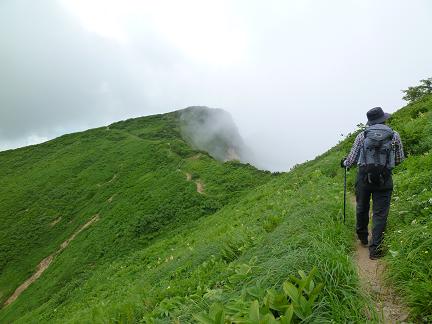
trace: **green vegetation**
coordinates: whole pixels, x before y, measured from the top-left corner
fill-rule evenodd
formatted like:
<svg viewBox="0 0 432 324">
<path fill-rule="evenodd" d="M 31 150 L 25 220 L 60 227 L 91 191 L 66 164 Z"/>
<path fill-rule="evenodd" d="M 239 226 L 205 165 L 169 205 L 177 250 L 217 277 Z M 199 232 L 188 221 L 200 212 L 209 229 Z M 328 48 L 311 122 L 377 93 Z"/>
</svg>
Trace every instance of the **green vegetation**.
<svg viewBox="0 0 432 324">
<path fill-rule="evenodd" d="M 5 171 L 0 175 L 0 212 L 2 223 L 0 231 L 0 304 L 4 302 L 22 282 L 30 276 L 40 261 L 57 250 L 59 246 L 94 215 L 99 214 L 100 220 L 75 238 L 68 248 L 58 255 L 43 276 L 18 298 L 17 302 L 1 311 L 0 320 L 10 321 L 18 314 L 22 315 L 38 306 L 43 305 L 40 311 L 46 316 L 55 316 L 54 309 L 85 282 L 96 269 L 104 269 L 113 262 L 125 258 L 132 252 L 144 249 L 160 239 L 165 234 L 168 238 L 180 232 L 182 227 L 193 227 L 196 220 L 213 214 L 227 204 L 241 197 L 246 190 L 250 190 L 270 179 L 272 174 L 235 162 L 222 164 L 212 159 L 205 153 L 192 150 L 180 137 L 177 114 L 172 113 L 126 121 L 81 133 L 64 136 L 44 144 L 0 153 L 0 168 Z M 194 173 L 205 185 L 205 194 L 197 194 L 195 182 L 186 180 L 186 172 Z"/>
<path fill-rule="evenodd" d="M 420 85 L 411 87 L 408 87 L 408 89 L 401 91 L 406 95 L 402 98 L 410 103 L 412 103 L 424 97 L 432 94 L 432 78 L 430 78 L 426 79 L 420 80 Z"/>
<path fill-rule="evenodd" d="M 389 125 L 400 133 L 407 159 L 394 170 L 394 188 L 388 226 L 385 238 L 385 247 L 388 251 L 385 260 L 388 266 L 386 274 L 390 284 L 395 286 L 397 290 L 404 298 L 410 309 L 411 318 L 421 322 L 432 322 L 432 194 L 432 95 L 426 95 L 403 108 L 394 114 L 389 121 Z M 351 172 L 350 187 L 353 187 L 355 172 Z M 348 142 L 353 140 L 353 134 Z"/>
<path fill-rule="evenodd" d="M 388 229 L 387 242 L 389 253 L 387 260 L 389 264 L 388 276 L 405 298 L 411 309 L 413 317 L 426 322 L 432 322 L 432 95 L 428 95 L 402 109 L 391 120 L 391 126 L 398 130 L 402 137 L 408 156 L 407 160 L 397 168 L 394 179 L 395 185 L 391 210 L 390 225 Z"/>
<path fill-rule="evenodd" d="M 243 309 L 244 303 L 236 307 L 238 300 L 234 300 L 233 304 L 226 306 L 219 304 L 213 304 L 210 308 L 209 314 L 201 314 L 194 316 L 198 321 L 205 324 L 232 322 L 239 323 L 276 323 L 289 324 L 296 320 L 305 320 L 312 315 L 315 300 L 323 287 L 322 283 L 316 285 L 312 279 L 316 272 L 315 267 L 308 276 L 303 271 L 299 271 L 300 278 L 291 276 L 290 280 L 283 283 L 283 289 L 281 293 L 273 289 L 265 290 L 258 286 L 253 287 L 246 289 L 246 295 L 253 299 L 248 309 Z M 245 267 L 245 274 L 249 271 L 249 267 Z"/>
<path fill-rule="evenodd" d="M 315 160 L 297 166 L 286 174 L 271 174 L 237 162 L 217 162 L 205 153 L 194 150 L 180 137 L 178 112 L 123 121 L 106 127 L 64 136 L 44 144 L 0 153 L 0 217 L 4 225 L 0 229 L 0 303 L 4 302 L 22 282 L 32 274 L 40 261 L 57 250 L 59 246 L 94 215 L 99 213 L 100 219 L 76 236 L 69 246 L 56 256 L 48 269 L 16 301 L 0 310 L 0 322 L 115 323 L 187 323 L 205 319 L 213 323 L 229 322 L 233 318 L 240 318 L 249 323 L 296 322 L 300 320 L 318 323 L 379 321 L 370 300 L 360 292 L 356 270 L 351 257 L 354 245 L 354 210 L 349 206 L 347 224 L 342 224 L 343 173 L 338 161 L 349 152 L 355 133 Z M 410 157 L 395 170 L 395 190 L 386 243 L 388 247 L 389 280 L 406 299 L 411 308 L 413 320 L 431 319 L 432 190 L 431 184 L 432 156 L 432 98 L 427 96 L 395 113 L 390 124 L 400 133 Z M 316 283 L 322 283 L 322 288 L 314 290 L 311 285 L 311 275 Z M 348 183 L 352 189 L 355 172 L 350 171 Z M 197 192 L 197 181 L 204 183 L 204 193 Z M 276 300 L 283 301 L 282 306 L 275 304 Z"/>
</svg>

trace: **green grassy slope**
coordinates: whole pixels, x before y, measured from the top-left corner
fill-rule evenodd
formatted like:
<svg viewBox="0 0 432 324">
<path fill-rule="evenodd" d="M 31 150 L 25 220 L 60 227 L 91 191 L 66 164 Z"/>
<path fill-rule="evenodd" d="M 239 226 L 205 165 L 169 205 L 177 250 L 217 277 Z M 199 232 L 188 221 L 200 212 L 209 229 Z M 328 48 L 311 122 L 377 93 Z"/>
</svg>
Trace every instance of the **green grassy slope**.
<svg viewBox="0 0 432 324">
<path fill-rule="evenodd" d="M 404 107 L 395 113 L 389 121 L 389 125 L 400 133 L 407 159 L 394 170 L 394 189 L 385 240 L 385 248 L 388 253 L 385 258 L 388 268 L 385 274 L 389 281 L 404 298 L 409 307 L 411 319 L 416 322 L 432 322 L 432 179 L 432 96 L 428 95 L 421 99 Z M 342 152 L 348 153 L 357 132 L 323 155 L 328 156 L 338 155 L 343 156 Z M 356 170 L 349 171 L 348 187 L 354 192 L 354 186 Z M 318 158 L 315 165 L 320 169 L 328 169 Z"/>
<path fill-rule="evenodd" d="M 125 121 L 101 128 L 65 136 L 41 145 L 0 153 L 0 168 L 3 172 L 0 176 L 0 212 L 2 224 L 0 231 L 0 303 L 4 302 L 20 283 L 30 276 L 41 260 L 58 249 L 60 244 L 68 238 L 94 215 L 99 213 L 100 221 L 76 237 L 69 247 L 58 256 L 46 274 L 40 280 L 40 287 L 33 285 L 1 315 L 11 319 L 30 310 L 51 298 L 54 293 L 64 296 L 70 293 L 69 288 L 79 286 L 94 269 L 105 266 L 135 250 L 148 246 L 166 232 L 178 231 L 181 226 L 191 224 L 195 220 L 212 214 L 231 201 L 239 198 L 245 190 L 250 190 L 271 178 L 270 172 L 261 172 L 252 167 L 234 162 L 223 164 L 212 159 L 207 154 L 194 151 L 181 139 L 177 114 L 172 113 Z M 197 178 L 204 183 L 205 194 L 198 194 L 195 182 Z M 193 179 L 187 182 L 186 173 L 190 173 Z"/>
<path fill-rule="evenodd" d="M 360 293 L 356 271 L 352 261 L 354 212 L 350 205 L 346 227 L 341 222 L 342 210 L 343 176 L 338 160 L 349 151 L 355 134 L 314 160 L 298 166 L 288 173 L 276 177 L 236 163 L 218 163 L 204 154 L 199 157 L 179 137 L 175 115 L 170 114 L 134 120 L 87 132 L 67 136 L 43 145 L 0 154 L 0 167 L 9 171 L 1 177 L 0 215 L 8 224 L 0 230 L 1 254 L 0 290 L 3 302 L 14 288 L 31 274 L 37 263 L 56 249 L 58 245 L 94 214 L 100 213 L 100 220 L 84 231 L 55 259 L 49 269 L 12 304 L 0 310 L 0 321 L 35 322 L 140 322 L 145 323 L 194 322 L 193 314 L 207 312 L 212 303 L 223 303 L 228 313 L 247 318 L 252 300 L 261 300 L 266 288 L 277 287 L 300 269 L 310 271 L 315 265 L 319 271 L 315 280 L 325 285 L 307 322 L 354 322 L 377 321 L 377 317 L 367 298 Z M 431 195 L 432 98 L 428 97 L 395 113 L 391 125 L 399 131 L 410 156 L 395 172 L 395 191 L 386 239 L 390 251 L 386 259 L 389 264 L 388 278 L 405 297 L 411 309 L 413 320 L 430 319 L 432 227 L 430 203 Z M 205 182 L 206 195 L 197 194 L 194 182 L 185 181 L 186 171 Z M 350 171 L 349 186 L 353 186 L 355 172 Z M 60 216 L 60 222 L 50 228 L 49 223 Z"/>
<path fill-rule="evenodd" d="M 391 281 L 405 298 L 410 307 L 413 318 L 427 322 L 432 322 L 432 96 L 428 96 L 417 102 L 402 109 L 395 114 L 391 121 L 391 125 L 400 132 L 408 157 L 406 161 L 398 167 L 394 178 L 395 188 L 392 203 L 390 221 L 386 241 L 389 251 L 387 259 L 389 266 L 388 276 Z"/>
<path fill-rule="evenodd" d="M 388 280 L 404 298 L 410 310 L 411 319 L 417 322 L 432 322 L 432 181 L 432 96 L 428 95 L 422 99 L 410 104 L 396 112 L 389 121 L 389 125 L 400 133 L 407 159 L 394 170 L 394 189 L 385 240 L 385 248 L 387 252 L 385 259 L 388 266 L 386 274 Z M 355 172 L 351 171 L 349 180 L 350 188 L 354 189 Z M 354 140 L 354 134 L 343 143 L 339 145 L 345 146 Z M 346 147 L 346 152 L 350 149 Z"/>
</svg>

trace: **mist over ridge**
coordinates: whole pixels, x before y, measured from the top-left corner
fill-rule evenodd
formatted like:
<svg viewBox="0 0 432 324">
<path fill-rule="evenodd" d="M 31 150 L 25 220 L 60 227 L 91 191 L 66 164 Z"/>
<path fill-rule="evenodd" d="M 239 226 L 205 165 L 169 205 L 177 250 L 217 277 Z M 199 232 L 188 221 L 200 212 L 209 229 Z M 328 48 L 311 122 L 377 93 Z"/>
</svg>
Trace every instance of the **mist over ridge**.
<svg viewBox="0 0 432 324">
<path fill-rule="evenodd" d="M 211 156 L 220 161 L 224 161 L 237 160 L 244 163 L 248 163 L 252 164 L 258 168 L 263 169 L 251 148 L 247 146 L 239 132 L 238 128 L 229 112 L 219 108 L 211 108 L 204 106 L 192 106 L 178 111 L 182 136 L 189 142 L 192 147 L 208 152 Z"/>
<path fill-rule="evenodd" d="M 281 1 L 272 3 L 235 1 L 168 1 L 146 2 L 127 0 L 119 2 L 68 0 L 51 1 L 5 0 L 0 5 L 0 37 L 2 44 L 0 55 L 0 151 L 43 142 L 65 134 L 102 126 L 120 120 L 172 111 L 181 107 L 200 105 L 223 108 L 231 113 L 242 137 L 267 169 L 286 170 L 325 151 L 340 139 L 340 134 L 351 132 L 359 122 L 365 122 L 365 111 L 378 105 L 390 113 L 403 105 L 400 90 L 431 74 L 431 45 L 428 41 L 432 23 L 430 1 L 371 1 L 351 2 L 336 0 L 320 3 L 312 1 Z M 304 133 L 305 124 L 311 131 Z"/>
</svg>

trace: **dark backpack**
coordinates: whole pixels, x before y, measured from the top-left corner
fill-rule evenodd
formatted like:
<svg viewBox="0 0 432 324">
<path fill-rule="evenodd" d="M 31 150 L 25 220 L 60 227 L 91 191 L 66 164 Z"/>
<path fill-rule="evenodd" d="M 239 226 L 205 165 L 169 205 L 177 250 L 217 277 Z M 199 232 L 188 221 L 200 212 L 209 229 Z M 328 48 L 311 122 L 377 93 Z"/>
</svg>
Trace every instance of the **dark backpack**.
<svg viewBox="0 0 432 324">
<path fill-rule="evenodd" d="M 388 126 L 381 124 L 377 124 L 369 127 L 364 131 L 364 143 L 362 151 L 361 165 L 365 166 L 366 173 L 365 178 L 366 183 L 377 185 L 383 185 L 391 174 L 391 170 L 395 167 L 395 155 L 393 145 L 394 131 Z"/>
</svg>

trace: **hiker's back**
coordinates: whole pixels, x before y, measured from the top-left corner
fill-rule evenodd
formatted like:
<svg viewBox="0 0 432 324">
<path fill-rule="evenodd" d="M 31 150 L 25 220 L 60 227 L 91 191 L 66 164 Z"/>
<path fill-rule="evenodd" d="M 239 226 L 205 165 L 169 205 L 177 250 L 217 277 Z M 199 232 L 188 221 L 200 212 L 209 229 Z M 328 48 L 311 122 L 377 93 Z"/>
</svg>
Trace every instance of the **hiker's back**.
<svg viewBox="0 0 432 324">
<path fill-rule="evenodd" d="M 401 139 L 398 133 L 384 124 L 390 118 L 390 114 L 384 112 L 381 107 L 376 107 L 369 110 L 366 115 L 368 119 L 367 125 L 371 125 L 363 132 L 358 134 L 348 156 L 341 160 L 341 166 L 345 168 L 349 168 L 357 163 L 359 167 L 355 186 L 356 192 L 356 233 L 363 246 L 369 245 L 369 253 L 370 259 L 375 260 L 384 255 L 381 246 L 390 208 L 391 197 L 393 189 L 392 169 L 401 162 L 404 158 L 403 148 Z M 372 237 L 369 241 L 369 231 L 368 227 L 370 215 L 371 204 L 370 203 L 371 197 L 373 201 L 372 208 L 373 209 L 372 216 L 373 222 Z"/>
<path fill-rule="evenodd" d="M 394 138 L 394 131 L 388 126 L 381 124 L 376 124 L 367 128 L 364 132 L 364 142 L 363 147 L 360 153 L 359 164 L 364 175 L 364 181 L 369 184 L 379 186 L 385 184 L 391 175 L 391 171 L 395 165 L 395 152 L 393 140 Z"/>
</svg>

